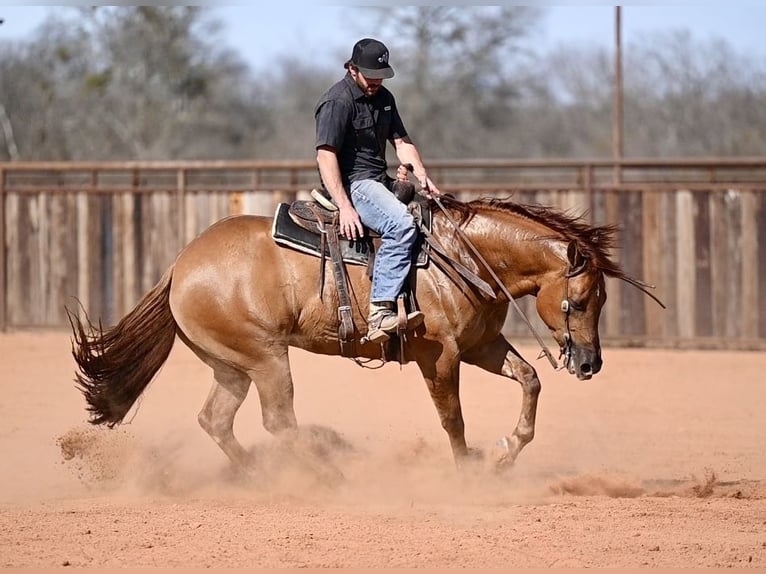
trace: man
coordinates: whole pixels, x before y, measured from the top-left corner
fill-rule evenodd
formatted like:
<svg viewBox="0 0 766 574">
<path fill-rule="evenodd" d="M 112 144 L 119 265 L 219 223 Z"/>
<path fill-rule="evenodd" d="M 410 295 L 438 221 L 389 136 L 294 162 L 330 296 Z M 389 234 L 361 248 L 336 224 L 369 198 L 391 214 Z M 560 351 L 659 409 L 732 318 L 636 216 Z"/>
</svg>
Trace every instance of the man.
<svg viewBox="0 0 766 574">
<path fill-rule="evenodd" d="M 389 188 L 391 181 L 387 173 L 386 142 L 391 141 L 401 165 L 409 164 L 422 189 L 433 194 L 441 193 L 428 176 L 419 152 L 408 136 L 397 109 L 394 95 L 382 85 L 384 80 L 394 76 L 386 46 L 378 40 L 366 38 L 354 44 L 351 59 L 344 64 L 347 74 L 320 98 L 315 109 L 317 162 L 323 185 L 339 209 L 340 233 L 350 240 L 360 238 L 364 233 L 363 224 L 381 235 L 381 245 L 375 256 L 368 321 L 368 341 L 383 342 L 399 327 L 394 303 L 406 284 L 412 263 L 412 249 L 418 233 L 414 219 L 404 204 L 397 199 Z M 423 322 L 424 316 L 419 311 L 408 314 L 407 329 L 415 328 Z M 406 179 L 406 172 L 401 167 L 396 178 Z"/>
</svg>

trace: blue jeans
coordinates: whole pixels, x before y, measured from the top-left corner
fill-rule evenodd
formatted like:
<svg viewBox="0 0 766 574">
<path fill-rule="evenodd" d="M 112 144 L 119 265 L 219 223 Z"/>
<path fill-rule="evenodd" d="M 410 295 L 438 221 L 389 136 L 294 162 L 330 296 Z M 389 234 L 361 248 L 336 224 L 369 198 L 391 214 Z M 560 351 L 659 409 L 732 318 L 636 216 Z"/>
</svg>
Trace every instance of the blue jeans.
<svg viewBox="0 0 766 574">
<path fill-rule="evenodd" d="M 398 295 L 402 292 L 412 265 L 413 258 L 412 249 L 418 237 L 418 231 L 413 217 L 402 202 L 382 183 L 372 180 L 363 180 L 350 183 L 350 195 L 352 203 L 358 213 L 363 224 L 381 235 L 381 245 L 375 256 L 370 300 L 374 302 L 395 301 Z"/>
</svg>

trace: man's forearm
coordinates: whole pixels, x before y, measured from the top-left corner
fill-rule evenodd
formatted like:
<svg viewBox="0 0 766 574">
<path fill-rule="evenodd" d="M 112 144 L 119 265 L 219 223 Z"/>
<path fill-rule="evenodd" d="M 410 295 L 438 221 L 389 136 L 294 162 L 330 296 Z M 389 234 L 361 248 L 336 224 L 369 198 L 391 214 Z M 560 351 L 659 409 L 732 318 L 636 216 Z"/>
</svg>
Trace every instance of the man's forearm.
<svg viewBox="0 0 766 574">
<path fill-rule="evenodd" d="M 317 154 L 317 160 L 320 173 L 324 185 L 328 192 L 339 208 L 350 206 L 351 204 L 345 189 L 343 185 L 336 154 L 333 151 L 320 149 Z"/>
</svg>

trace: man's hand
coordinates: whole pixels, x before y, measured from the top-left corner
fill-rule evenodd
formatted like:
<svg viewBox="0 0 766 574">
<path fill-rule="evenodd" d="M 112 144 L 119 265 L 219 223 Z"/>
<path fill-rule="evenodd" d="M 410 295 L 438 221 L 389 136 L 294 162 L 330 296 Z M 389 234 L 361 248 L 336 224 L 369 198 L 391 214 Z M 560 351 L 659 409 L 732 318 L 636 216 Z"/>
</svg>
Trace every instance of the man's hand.
<svg viewBox="0 0 766 574">
<path fill-rule="evenodd" d="M 442 192 L 438 188 L 427 175 L 420 181 L 421 188 L 426 194 L 428 198 L 435 195 L 442 195 Z"/>
<path fill-rule="evenodd" d="M 433 195 L 442 195 L 442 193 L 429 177 L 424 170 L 419 173 L 416 173 L 412 164 L 408 163 L 399 166 L 397 170 L 397 180 L 404 181 L 402 180 L 407 180 L 407 172 L 412 172 L 418 180 L 422 191 L 429 197 Z"/>
<path fill-rule="evenodd" d="M 347 206 L 339 207 L 339 218 L 340 234 L 349 239 L 355 240 L 361 238 L 364 233 L 364 228 L 357 211 L 350 204 Z"/>
</svg>

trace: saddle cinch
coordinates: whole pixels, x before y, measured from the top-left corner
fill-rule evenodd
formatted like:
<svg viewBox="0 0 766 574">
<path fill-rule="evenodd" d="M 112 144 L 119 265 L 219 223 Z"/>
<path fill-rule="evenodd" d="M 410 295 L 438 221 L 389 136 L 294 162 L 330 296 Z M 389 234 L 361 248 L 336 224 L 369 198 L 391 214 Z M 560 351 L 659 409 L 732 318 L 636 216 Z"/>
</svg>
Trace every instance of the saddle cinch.
<svg viewBox="0 0 766 574">
<path fill-rule="evenodd" d="M 380 236 L 368 228 L 364 237 L 359 240 L 349 240 L 339 235 L 337 209 L 323 192 L 315 189 L 312 193 L 313 200 L 296 200 L 290 204 L 280 203 L 276 211 L 271 235 L 277 243 L 320 258 L 320 272 L 318 288 L 321 299 L 325 278 L 325 263 L 328 256 L 331 260 L 336 289 L 339 296 L 338 316 L 340 320 L 338 334 L 342 356 L 354 357 L 355 330 L 346 274 L 345 264 L 365 266 L 367 275 L 371 279 L 375 253 L 381 241 Z M 415 247 L 415 267 L 426 267 L 429 259 L 429 245 L 423 239 L 431 230 L 431 211 L 425 198 L 416 194 L 413 183 L 396 181 L 392 186 L 392 192 L 407 205 L 422 232 Z M 412 296 L 399 301 L 400 313 L 407 311 L 403 308 L 407 300 L 414 301 Z M 403 355 L 400 351 L 400 362 Z"/>
</svg>

